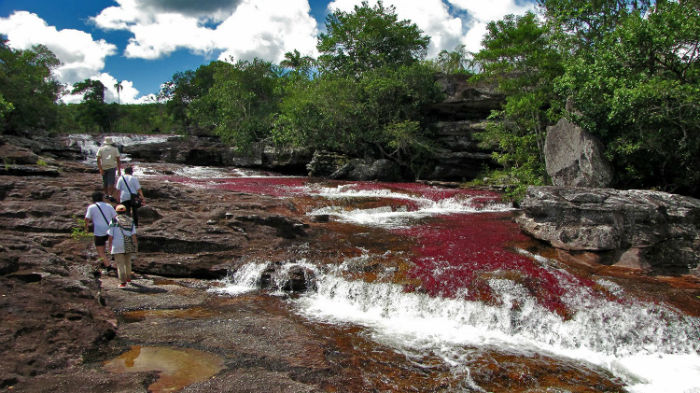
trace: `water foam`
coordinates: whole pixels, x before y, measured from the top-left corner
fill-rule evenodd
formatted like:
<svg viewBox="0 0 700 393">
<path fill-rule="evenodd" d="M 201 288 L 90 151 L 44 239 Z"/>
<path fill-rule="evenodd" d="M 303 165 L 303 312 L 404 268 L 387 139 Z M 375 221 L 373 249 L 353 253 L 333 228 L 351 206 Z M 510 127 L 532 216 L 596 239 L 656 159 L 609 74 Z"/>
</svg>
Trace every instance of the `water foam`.
<svg viewBox="0 0 700 393">
<path fill-rule="evenodd" d="M 411 222 L 427 217 L 448 214 L 498 212 L 503 212 L 513 210 L 512 205 L 496 200 L 484 201 L 483 196 L 476 196 L 465 193 L 441 199 L 434 199 L 380 188 L 370 189 L 358 189 L 348 185 L 342 185 L 337 187 L 309 187 L 308 192 L 313 195 L 318 195 L 330 200 L 364 199 L 371 198 L 400 201 L 406 201 L 408 205 L 396 207 L 386 206 L 367 209 L 349 209 L 339 206 L 327 206 L 312 211 L 306 214 L 310 216 L 328 215 L 341 222 L 367 226 L 374 226 L 388 228 L 399 228 L 409 226 Z"/>
<path fill-rule="evenodd" d="M 562 281 L 571 282 L 563 299 L 575 312 L 569 320 L 542 307 L 520 284 L 504 278 L 491 279 L 488 283 L 501 300 L 501 306 L 455 298 L 430 297 L 424 294 L 406 292 L 402 286 L 389 283 L 370 283 L 342 278 L 342 268 L 352 265 L 352 260 L 340 266 L 322 271 L 309 264 L 305 266 L 316 270 L 318 290 L 293 301 L 296 311 L 312 320 L 335 323 L 350 323 L 366 327 L 373 340 L 399 349 L 425 353 L 432 352 L 457 369 L 463 368 L 468 348 L 498 348 L 505 351 L 535 353 L 579 361 L 606 369 L 625 381 L 630 392 L 641 393 L 664 391 L 669 392 L 696 392 L 700 385 L 700 319 L 685 316 L 668 306 L 644 303 L 635 300 L 623 301 L 611 300 L 591 292 L 589 288 L 575 284 L 575 278 L 564 271 L 559 272 Z M 257 289 L 256 280 L 266 264 L 251 264 L 243 267 L 232 279 L 230 286 L 216 290 L 220 293 L 237 294 Z M 460 375 L 468 376 L 468 370 L 459 370 Z M 617 293 L 624 294 L 618 286 Z"/>
</svg>

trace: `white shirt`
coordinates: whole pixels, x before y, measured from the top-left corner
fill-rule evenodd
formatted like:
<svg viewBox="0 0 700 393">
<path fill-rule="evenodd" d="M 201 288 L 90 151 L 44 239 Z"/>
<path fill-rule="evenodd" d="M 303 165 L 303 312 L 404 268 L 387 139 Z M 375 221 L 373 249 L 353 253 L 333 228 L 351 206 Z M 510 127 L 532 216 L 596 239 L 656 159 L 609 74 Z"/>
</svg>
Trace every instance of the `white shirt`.
<svg viewBox="0 0 700 393">
<path fill-rule="evenodd" d="M 120 202 L 128 200 L 131 198 L 129 190 L 130 189 L 132 193 L 137 194 L 139 189 L 141 188 L 139 180 L 135 177 L 131 175 L 123 174 L 119 179 L 116 185 L 116 189 L 121 191 L 120 196 Z M 127 183 L 128 185 L 129 188 L 127 188 Z"/>
<path fill-rule="evenodd" d="M 101 160 L 101 164 L 103 169 L 109 169 L 117 167 L 117 160 L 120 156 L 119 150 L 115 146 L 111 145 L 102 145 L 98 150 L 96 156 Z"/>
<path fill-rule="evenodd" d="M 94 236 L 106 236 L 109 224 L 117 214 L 113 207 L 109 204 L 104 202 L 98 202 L 97 204 L 93 204 L 88 207 L 85 217 L 86 219 L 90 219 L 93 223 L 94 227 Z"/>
<path fill-rule="evenodd" d="M 131 236 L 136 234 L 136 228 L 133 224 L 133 221 L 130 229 L 125 229 L 119 226 L 116 221 L 112 221 L 112 223 L 109 227 L 107 234 L 112 237 L 112 245 L 111 254 L 115 254 L 124 253 L 124 241 L 123 236 Z"/>
</svg>

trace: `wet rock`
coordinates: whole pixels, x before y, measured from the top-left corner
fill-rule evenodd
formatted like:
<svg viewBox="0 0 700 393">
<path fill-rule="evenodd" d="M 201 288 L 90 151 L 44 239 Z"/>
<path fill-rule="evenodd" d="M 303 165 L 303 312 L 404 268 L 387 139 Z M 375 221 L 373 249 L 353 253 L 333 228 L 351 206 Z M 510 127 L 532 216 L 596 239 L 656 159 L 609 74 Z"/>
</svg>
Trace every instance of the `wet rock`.
<svg viewBox="0 0 700 393">
<path fill-rule="evenodd" d="M 586 251 L 609 254 L 608 263 L 628 267 L 643 268 L 650 267 L 655 273 L 674 274 L 687 273 L 696 269 L 700 260 L 700 200 L 688 197 L 655 191 L 549 187 L 530 187 L 521 205 L 522 211 L 516 220 L 524 231 L 534 237 L 548 242 L 554 247 L 571 251 Z"/>
<path fill-rule="evenodd" d="M 555 125 L 548 127 L 544 150 L 547 173 L 551 176 L 554 186 L 573 187 L 608 187 L 611 183 L 613 176 L 612 168 L 604 156 L 604 147 L 596 137 L 584 130 L 567 119 L 563 118 Z"/>
<path fill-rule="evenodd" d="M 305 231 L 306 225 L 298 220 L 291 219 L 287 217 L 275 215 L 269 215 L 265 216 L 261 215 L 249 215 L 245 216 L 240 216 L 236 218 L 238 221 L 245 222 L 249 222 L 274 228 L 279 236 L 286 239 L 293 239 L 298 237 L 302 237 L 306 235 Z"/>
<path fill-rule="evenodd" d="M 23 165 L 9 165 L 5 166 L 0 166 L 0 175 L 9 176 L 33 176 L 37 177 L 41 176 L 52 177 L 58 177 L 59 175 L 58 169 L 54 167 L 39 166 Z"/>
<path fill-rule="evenodd" d="M 333 179 L 355 180 L 362 181 L 370 180 L 389 181 L 398 181 L 404 178 L 401 173 L 401 169 L 396 163 L 386 159 L 364 159 L 352 158 L 346 155 L 332 152 L 318 151 L 314 153 L 312 159 L 306 167 L 310 176 L 326 177 Z"/>
<path fill-rule="evenodd" d="M 260 285 L 262 289 L 281 290 L 287 292 L 303 292 L 316 290 L 316 279 L 315 274 L 311 269 L 298 265 L 291 265 L 276 263 L 271 263 L 262 273 L 260 279 Z"/>
</svg>

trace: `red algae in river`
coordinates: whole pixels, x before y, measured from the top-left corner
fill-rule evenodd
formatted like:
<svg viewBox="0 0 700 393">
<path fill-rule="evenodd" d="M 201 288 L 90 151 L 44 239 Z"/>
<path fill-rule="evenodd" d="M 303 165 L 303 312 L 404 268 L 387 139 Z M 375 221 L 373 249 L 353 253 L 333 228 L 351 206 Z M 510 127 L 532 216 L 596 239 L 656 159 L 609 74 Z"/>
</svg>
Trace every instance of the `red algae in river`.
<svg viewBox="0 0 700 393">
<path fill-rule="evenodd" d="M 526 287 L 544 307 L 561 315 L 567 315 L 568 311 L 560 299 L 564 292 L 559 280 L 552 272 L 540 266 L 531 259 L 506 249 L 506 245 L 528 240 L 509 218 L 511 213 L 481 213 L 441 216 L 429 222 L 406 229 L 395 230 L 400 234 L 414 238 L 416 243 L 413 260 L 415 266 L 409 273 L 410 277 L 420 280 L 422 289 L 429 295 L 446 297 L 465 296 L 471 300 L 494 301 L 493 294 L 482 276 L 491 277 L 496 273 L 508 276 L 516 276 L 518 282 Z"/>
</svg>

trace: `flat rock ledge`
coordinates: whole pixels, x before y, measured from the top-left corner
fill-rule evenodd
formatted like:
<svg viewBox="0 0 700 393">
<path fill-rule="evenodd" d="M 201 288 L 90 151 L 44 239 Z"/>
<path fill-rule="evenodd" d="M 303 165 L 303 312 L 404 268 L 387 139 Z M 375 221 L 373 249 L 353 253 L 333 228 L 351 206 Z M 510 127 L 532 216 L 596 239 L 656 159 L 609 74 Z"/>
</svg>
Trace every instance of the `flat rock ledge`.
<svg viewBox="0 0 700 393">
<path fill-rule="evenodd" d="M 604 188 L 575 188 L 548 186 L 544 187 L 530 187 L 521 205 L 522 211 L 516 216 L 516 221 L 524 232 L 557 248 L 572 253 L 596 253 L 600 263 L 646 270 L 654 274 L 693 274 L 700 277 L 700 200 L 693 198 L 663 192 L 643 190 L 619 190 Z"/>
</svg>

